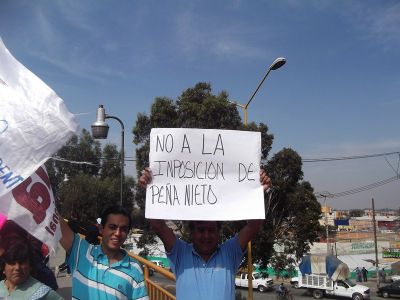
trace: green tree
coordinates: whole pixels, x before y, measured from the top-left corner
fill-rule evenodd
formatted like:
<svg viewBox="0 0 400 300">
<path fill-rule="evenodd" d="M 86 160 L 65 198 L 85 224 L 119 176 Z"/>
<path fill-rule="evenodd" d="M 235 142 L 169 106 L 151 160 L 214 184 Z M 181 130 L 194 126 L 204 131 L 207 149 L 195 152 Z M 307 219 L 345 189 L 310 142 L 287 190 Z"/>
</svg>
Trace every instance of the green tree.
<svg viewBox="0 0 400 300">
<path fill-rule="evenodd" d="M 104 207 L 113 204 L 119 204 L 120 200 L 120 161 L 121 153 L 117 151 L 116 145 L 108 144 L 102 149 L 100 143 L 92 138 L 90 134 L 87 130 L 83 129 L 79 135 L 74 136 L 45 164 L 51 181 L 53 190 L 56 200 L 57 209 L 64 218 L 76 217 L 80 222 L 82 227 L 92 224 L 100 215 Z M 134 196 L 134 189 L 135 183 L 133 177 L 125 176 L 124 181 L 123 205 L 128 209 L 131 210 L 133 206 Z"/>
<path fill-rule="evenodd" d="M 87 130 L 83 129 L 79 135 L 74 135 L 53 157 L 53 159 L 48 160 L 45 165 L 51 181 L 53 189 L 56 195 L 58 189 L 65 178 L 65 175 L 72 177 L 81 172 L 93 175 L 97 174 L 99 164 L 100 166 L 101 150 L 100 143 L 94 140 Z M 84 161 L 88 163 L 80 163 Z"/>
<path fill-rule="evenodd" d="M 256 131 L 261 132 L 262 142 L 262 161 L 274 184 L 274 191 L 265 197 L 266 217 L 263 230 L 253 244 L 253 249 L 254 258 L 264 266 L 272 261 L 276 252 L 273 247 L 276 242 L 285 244 L 287 254 L 293 254 L 297 257 L 301 257 L 304 252 L 308 250 L 308 243 L 316 240 L 320 227 L 318 223 L 320 212 L 320 206 L 313 193 L 310 183 L 301 181 L 303 177 L 301 158 L 296 152 L 290 149 L 284 149 L 278 153 L 269 161 L 267 159 L 274 137 L 269 131 L 266 124 L 249 123 L 246 127 L 242 122 L 237 107 L 229 101 L 228 93 L 223 91 L 216 95 L 212 93 L 211 84 L 201 82 L 186 90 L 175 100 L 163 97 L 156 97 L 151 107 L 150 115 L 142 114 L 138 115 L 135 127 L 133 128 L 134 142 L 137 146 L 136 153 L 136 165 L 138 173 L 149 164 L 149 137 L 151 128 L 207 128 Z M 223 239 L 229 238 L 243 226 L 243 222 L 223 222 Z M 141 210 L 136 215 L 143 214 L 145 206 L 145 191 L 138 189 L 136 195 Z M 152 241 L 152 234 L 146 224 L 142 246 Z M 181 229 L 185 237 L 187 232 L 184 223 L 177 221 L 177 226 Z M 277 265 L 289 263 L 281 259 L 275 259 Z"/>
<path fill-rule="evenodd" d="M 349 212 L 349 216 L 352 217 L 360 217 L 364 216 L 364 211 L 361 209 L 351 209 Z"/>
</svg>

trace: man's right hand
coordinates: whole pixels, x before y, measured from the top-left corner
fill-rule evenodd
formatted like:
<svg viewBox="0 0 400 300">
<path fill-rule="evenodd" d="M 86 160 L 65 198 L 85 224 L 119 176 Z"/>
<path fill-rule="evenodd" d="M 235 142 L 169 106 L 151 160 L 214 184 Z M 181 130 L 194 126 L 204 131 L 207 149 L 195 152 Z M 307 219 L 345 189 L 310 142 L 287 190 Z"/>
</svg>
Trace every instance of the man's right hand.
<svg viewBox="0 0 400 300">
<path fill-rule="evenodd" d="M 151 183 L 152 179 L 152 173 L 150 168 L 148 167 L 141 171 L 142 175 L 140 177 L 138 182 L 141 187 L 143 188 L 147 188 L 147 185 Z"/>
<path fill-rule="evenodd" d="M 74 233 L 71 229 L 69 225 L 65 222 L 63 218 L 60 215 L 59 222 L 60 220 L 61 236 L 60 243 L 67 253 L 69 254 L 70 251 L 72 247 L 74 238 Z"/>
</svg>

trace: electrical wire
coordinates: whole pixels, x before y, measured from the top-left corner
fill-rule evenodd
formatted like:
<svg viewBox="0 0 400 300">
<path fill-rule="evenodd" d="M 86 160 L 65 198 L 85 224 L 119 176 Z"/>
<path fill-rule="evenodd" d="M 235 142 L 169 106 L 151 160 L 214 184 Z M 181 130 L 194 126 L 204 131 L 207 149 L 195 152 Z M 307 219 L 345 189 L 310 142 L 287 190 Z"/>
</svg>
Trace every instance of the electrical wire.
<svg viewBox="0 0 400 300">
<path fill-rule="evenodd" d="M 94 166 L 98 166 L 97 165 L 91 162 L 81 161 L 74 161 L 65 159 L 58 157 L 51 157 L 51 159 L 64 162 L 68 162 L 74 164 L 85 164 Z"/>
<path fill-rule="evenodd" d="M 368 158 L 384 156 L 393 155 L 395 154 L 400 155 L 400 152 L 389 152 L 385 153 L 382 153 L 366 155 L 362 155 L 346 156 L 341 157 L 323 158 L 306 158 L 302 159 L 302 162 L 306 163 L 315 162 L 324 162 L 331 161 L 344 160 L 357 159 Z"/>
<path fill-rule="evenodd" d="M 349 190 L 337 193 L 315 193 L 314 195 L 318 198 L 326 198 L 324 197 L 331 198 L 335 198 L 352 195 L 361 192 L 376 188 L 392 182 L 400 179 L 400 176 L 395 176 L 368 185 L 359 187 Z"/>
<path fill-rule="evenodd" d="M 395 172 L 396 176 L 392 177 L 376 182 L 363 186 L 355 188 L 346 191 L 335 193 L 323 192 L 313 193 L 318 198 L 337 198 L 352 195 L 358 193 L 376 188 L 387 184 L 400 179 L 399 169 L 400 161 L 400 152 L 387 152 L 383 153 L 364 155 L 359 155 L 336 157 L 329 158 L 307 159 L 302 159 L 302 162 L 306 163 L 317 162 L 327 162 L 332 161 L 347 160 L 358 159 L 379 157 L 384 156 L 386 161 L 394 172 Z M 398 163 L 397 170 L 393 167 L 387 159 L 386 157 L 391 155 L 399 155 L 399 159 Z"/>
<path fill-rule="evenodd" d="M 375 182 L 370 184 L 345 191 L 336 193 L 313 193 L 318 198 L 324 198 L 326 197 L 331 198 L 335 198 L 352 195 L 361 192 L 376 188 L 400 179 L 400 174 L 397 172 L 395 172 L 397 175 L 393 177 L 388 178 L 381 181 Z M 343 160 L 370 158 L 385 156 L 394 155 L 399 155 L 399 159 L 400 157 L 400 152 L 387 152 L 383 153 L 364 155 L 359 155 L 336 157 L 311 159 L 313 158 L 306 159 L 302 159 L 302 162 L 308 163 L 313 162 L 323 162 Z M 90 162 L 80 161 L 73 161 L 57 157 L 51 157 L 52 159 L 60 161 L 67 162 L 75 164 L 85 164 L 99 167 L 95 164 Z M 120 158 L 110 158 L 100 157 L 101 160 L 117 161 Z M 131 157 L 126 157 L 124 161 L 137 161 L 134 159 L 130 159 Z M 400 163 L 400 159 L 399 160 L 397 170 L 398 171 Z M 389 164 L 394 172 L 395 171 L 393 167 Z M 388 162 L 386 158 L 384 159 Z"/>
</svg>

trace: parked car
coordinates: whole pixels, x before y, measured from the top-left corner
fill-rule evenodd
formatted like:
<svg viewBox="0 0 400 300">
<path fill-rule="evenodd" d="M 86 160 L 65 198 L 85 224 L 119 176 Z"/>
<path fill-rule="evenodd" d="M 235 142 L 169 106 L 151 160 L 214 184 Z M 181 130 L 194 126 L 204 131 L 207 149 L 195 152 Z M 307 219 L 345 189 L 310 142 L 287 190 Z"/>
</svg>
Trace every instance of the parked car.
<svg viewBox="0 0 400 300">
<path fill-rule="evenodd" d="M 165 268 L 165 267 L 162 261 L 160 260 L 152 260 L 151 262 L 153 263 L 159 267 Z M 153 275 L 155 271 L 153 268 L 149 268 L 149 275 L 152 276 L 153 276 Z M 144 269 L 144 264 L 142 268 Z"/>
<path fill-rule="evenodd" d="M 394 281 L 400 280 L 400 275 L 392 275 L 390 279 L 391 282 L 395 282 Z"/>
<path fill-rule="evenodd" d="M 390 297 L 396 295 L 396 296 L 400 296 L 400 280 L 398 280 L 390 284 L 380 287 L 377 291 L 378 296 L 381 296 L 385 298 Z"/>
<path fill-rule="evenodd" d="M 291 286 L 297 289 L 298 287 L 299 289 L 298 277 L 292 277 L 290 280 L 290 282 Z"/>
<path fill-rule="evenodd" d="M 150 261 L 160 267 L 164 268 L 164 264 L 163 263 L 161 260 L 152 260 Z"/>
<path fill-rule="evenodd" d="M 252 275 L 252 284 L 254 289 L 258 289 L 258 291 L 263 292 L 274 289 L 273 288 L 273 279 L 265 277 L 264 278 L 260 272 L 253 272 Z M 235 286 L 239 287 L 243 287 L 247 288 L 248 286 L 248 274 L 246 273 L 237 274 L 237 275 L 235 279 Z"/>
<path fill-rule="evenodd" d="M 154 269 L 150 268 L 148 269 L 149 273 L 149 276 L 153 276 L 154 272 Z M 143 264 L 142 264 L 142 269 L 144 274 L 145 265 Z"/>
</svg>

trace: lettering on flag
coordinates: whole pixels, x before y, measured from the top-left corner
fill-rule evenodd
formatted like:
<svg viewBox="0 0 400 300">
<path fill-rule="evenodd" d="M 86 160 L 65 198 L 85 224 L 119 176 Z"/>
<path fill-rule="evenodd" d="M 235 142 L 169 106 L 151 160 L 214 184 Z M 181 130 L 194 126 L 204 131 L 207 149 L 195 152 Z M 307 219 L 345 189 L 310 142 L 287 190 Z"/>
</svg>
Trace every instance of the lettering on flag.
<svg viewBox="0 0 400 300">
<path fill-rule="evenodd" d="M 0 198 L 0 213 L 6 215 L 8 219 L 12 220 L 22 227 L 28 232 L 46 244 L 50 248 L 54 250 L 61 236 L 59 221 L 59 216 L 56 210 L 53 192 L 50 183 L 48 175 L 44 167 L 39 167 L 34 174 L 33 174 L 12 190 L 11 192 Z"/>
</svg>

